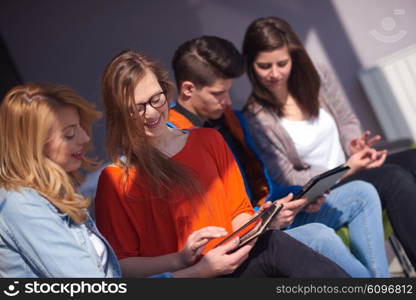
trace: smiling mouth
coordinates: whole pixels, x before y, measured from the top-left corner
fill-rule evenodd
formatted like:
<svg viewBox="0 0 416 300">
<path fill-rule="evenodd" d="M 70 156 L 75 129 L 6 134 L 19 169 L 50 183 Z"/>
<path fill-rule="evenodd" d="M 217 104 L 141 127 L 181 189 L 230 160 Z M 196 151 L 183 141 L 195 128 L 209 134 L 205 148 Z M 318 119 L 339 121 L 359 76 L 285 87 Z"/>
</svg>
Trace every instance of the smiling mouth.
<svg viewBox="0 0 416 300">
<path fill-rule="evenodd" d="M 152 121 L 147 121 L 143 124 L 147 127 L 151 129 L 157 127 L 159 123 L 161 118 L 160 117 L 156 120 Z"/>
<path fill-rule="evenodd" d="M 77 151 L 79 152 L 75 152 L 71 154 L 72 157 L 78 160 L 81 160 L 83 156 L 83 152 L 81 151 Z"/>
</svg>

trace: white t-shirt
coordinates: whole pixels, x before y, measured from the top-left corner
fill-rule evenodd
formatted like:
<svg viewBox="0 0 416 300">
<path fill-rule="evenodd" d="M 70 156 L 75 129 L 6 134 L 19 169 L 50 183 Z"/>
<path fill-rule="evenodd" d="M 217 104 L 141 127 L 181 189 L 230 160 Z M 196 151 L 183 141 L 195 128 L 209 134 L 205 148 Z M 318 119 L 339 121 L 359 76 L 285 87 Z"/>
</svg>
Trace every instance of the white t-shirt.
<svg viewBox="0 0 416 300">
<path fill-rule="evenodd" d="M 97 235 L 90 230 L 88 230 L 88 236 L 100 260 L 100 264 L 103 266 L 105 266 L 107 262 L 107 256 L 108 256 L 105 244 L 104 243 Z"/>
<path fill-rule="evenodd" d="M 295 147 L 301 159 L 312 167 L 317 167 L 327 169 L 331 169 L 341 164 L 345 163 L 346 159 L 339 138 L 338 130 L 335 122 L 331 115 L 321 108 L 319 111 L 319 117 L 313 120 L 295 121 L 289 120 L 282 118 L 281 123 L 293 140 Z"/>
</svg>

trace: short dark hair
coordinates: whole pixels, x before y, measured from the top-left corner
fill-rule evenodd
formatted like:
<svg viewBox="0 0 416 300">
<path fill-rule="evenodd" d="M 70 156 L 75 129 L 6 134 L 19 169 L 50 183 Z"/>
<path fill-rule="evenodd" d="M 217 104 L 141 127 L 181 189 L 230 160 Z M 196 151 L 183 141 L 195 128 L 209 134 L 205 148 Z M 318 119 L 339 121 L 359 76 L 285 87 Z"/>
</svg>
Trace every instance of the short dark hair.
<svg viewBox="0 0 416 300">
<path fill-rule="evenodd" d="M 240 53 L 230 41 L 214 36 L 203 36 L 188 41 L 183 44 L 176 50 L 172 61 L 172 65 L 177 86 L 179 91 L 182 82 L 187 81 L 191 81 L 198 87 L 210 85 L 218 78 L 227 79 L 237 78 L 244 73 L 244 59 Z"/>
</svg>

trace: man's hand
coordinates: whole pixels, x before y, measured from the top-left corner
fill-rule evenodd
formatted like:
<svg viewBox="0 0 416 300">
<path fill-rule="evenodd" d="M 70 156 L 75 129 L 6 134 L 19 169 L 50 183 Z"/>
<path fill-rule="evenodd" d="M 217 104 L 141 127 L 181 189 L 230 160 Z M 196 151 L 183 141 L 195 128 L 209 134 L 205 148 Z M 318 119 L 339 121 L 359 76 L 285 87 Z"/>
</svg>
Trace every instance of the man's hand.
<svg viewBox="0 0 416 300">
<path fill-rule="evenodd" d="M 273 220 L 269 226 L 270 229 L 280 229 L 288 226 L 292 224 L 294 219 L 297 214 L 307 203 L 307 199 L 305 198 L 295 200 L 291 201 L 293 198 L 293 194 L 291 193 L 283 198 L 277 201 L 274 205 L 278 205 L 283 204 L 283 208 L 281 210 Z M 270 202 L 266 202 L 262 207 L 263 210 L 273 204 Z"/>
<path fill-rule="evenodd" d="M 315 213 L 319 211 L 321 207 L 325 200 L 325 196 L 321 196 L 314 202 L 310 203 L 305 207 L 304 211 L 307 213 Z"/>
</svg>

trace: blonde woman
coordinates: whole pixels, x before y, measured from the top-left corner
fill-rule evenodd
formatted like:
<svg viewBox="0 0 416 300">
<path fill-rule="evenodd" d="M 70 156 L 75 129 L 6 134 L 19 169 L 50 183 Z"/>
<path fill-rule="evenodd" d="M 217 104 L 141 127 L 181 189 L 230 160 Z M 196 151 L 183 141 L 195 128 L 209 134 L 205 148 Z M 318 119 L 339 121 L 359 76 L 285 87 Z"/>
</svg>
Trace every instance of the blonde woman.
<svg viewBox="0 0 416 300">
<path fill-rule="evenodd" d="M 88 169 L 94 166 L 94 161 L 86 157 L 90 142 L 90 127 L 92 122 L 100 117 L 99 113 L 73 90 L 64 86 L 51 84 L 26 84 L 15 87 L 7 93 L 0 107 L 0 277 L 120 277 L 120 270 L 114 253 L 107 242 L 98 231 L 87 211 L 90 202 L 75 192 L 80 178 L 77 170 L 81 167 Z"/>
<path fill-rule="evenodd" d="M 87 212 L 90 202 L 75 191 L 81 180 L 78 168 L 91 169 L 96 163 L 86 157 L 90 142 L 90 128 L 93 121 L 102 115 L 71 89 L 65 86 L 50 84 L 25 84 L 14 88 L 6 95 L 0 107 L 0 277 L 117 277 L 121 275 L 117 259 L 111 247 L 99 232 Z M 193 268 L 173 273 L 158 273 L 152 277 L 190 276 L 200 269 L 210 273 L 217 268 L 223 268 L 227 261 L 223 254 L 235 246 L 232 244 L 221 247 L 195 264 Z M 192 260 L 194 252 L 209 234 L 223 232 L 216 227 L 208 226 L 189 233 L 181 253 L 182 257 Z"/>
</svg>

